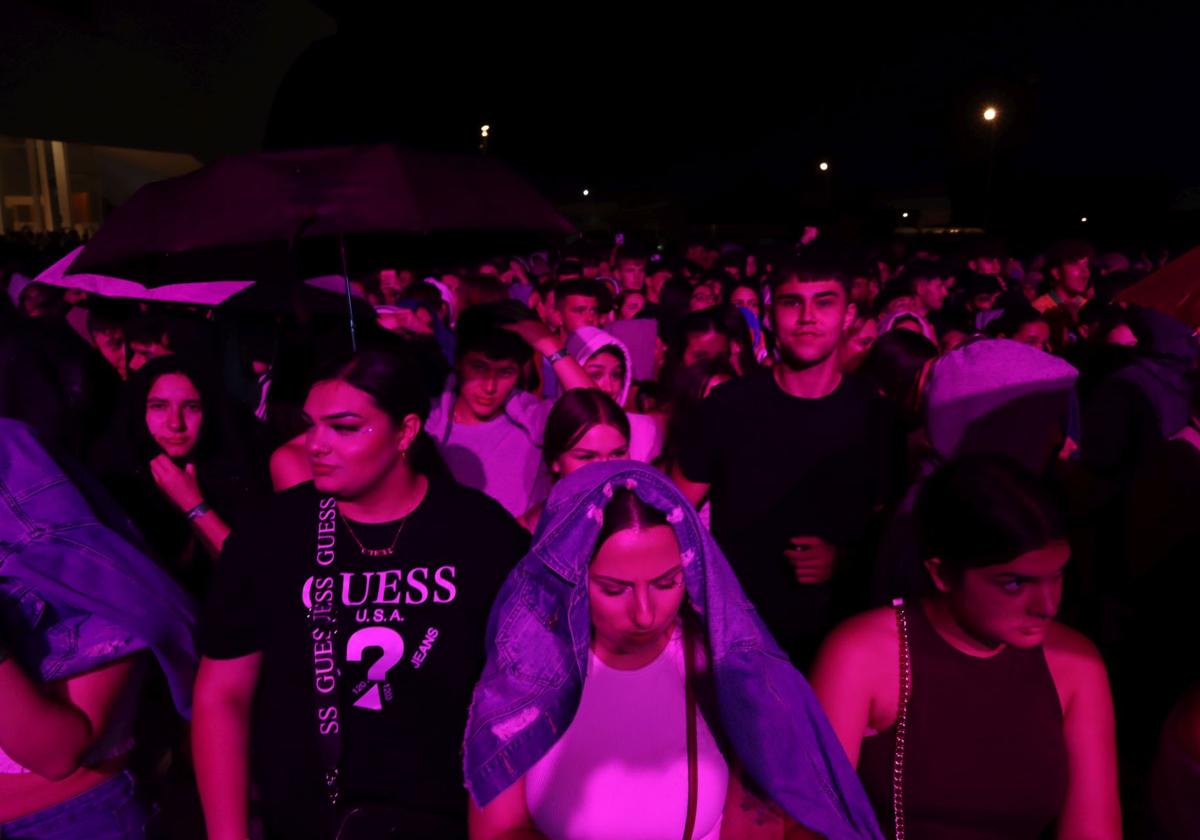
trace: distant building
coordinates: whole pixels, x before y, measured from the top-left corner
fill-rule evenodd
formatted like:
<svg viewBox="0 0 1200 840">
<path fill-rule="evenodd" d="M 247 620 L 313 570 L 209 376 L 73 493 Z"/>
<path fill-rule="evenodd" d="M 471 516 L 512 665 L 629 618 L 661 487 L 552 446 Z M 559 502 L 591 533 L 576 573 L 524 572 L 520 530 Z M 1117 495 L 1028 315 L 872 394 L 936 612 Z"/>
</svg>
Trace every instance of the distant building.
<svg viewBox="0 0 1200 840">
<path fill-rule="evenodd" d="M 0 136 L 0 234 L 27 228 L 35 232 L 74 229 L 82 235 L 95 232 L 108 212 L 146 183 L 199 169 L 200 161 L 188 154 L 110 147 L 41 139 Z"/>
</svg>

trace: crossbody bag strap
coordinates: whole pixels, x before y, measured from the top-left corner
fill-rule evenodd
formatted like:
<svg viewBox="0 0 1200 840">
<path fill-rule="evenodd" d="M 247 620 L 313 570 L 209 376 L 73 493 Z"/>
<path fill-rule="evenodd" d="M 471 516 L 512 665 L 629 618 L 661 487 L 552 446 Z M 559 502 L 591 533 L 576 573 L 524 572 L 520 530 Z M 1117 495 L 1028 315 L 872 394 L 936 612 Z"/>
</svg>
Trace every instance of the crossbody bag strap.
<svg viewBox="0 0 1200 840">
<path fill-rule="evenodd" d="M 698 762 L 697 729 L 697 703 L 695 691 L 695 650 L 696 644 L 694 634 L 685 620 L 683 627 L 685 667 L 685 689 L 687 713 L 688 792 L 687 811 L 684 830 L 683 840 L 692 840 L 698 807 Z"/>
<path fill-rule="evenodd" d="M 340 793 L 339 775 L 343 749 L 341 727 L 344 723 L 339 704 L 339 685 L 336 661 L 338 627 L 336 606 L 332 602 L 328 611 L 317 610 L 317 589 L 316 580 L 333 576 L 333 565 L 336 559 L 336 517 L 328 517 L 327 511 L 337 510 L 332 498 L 322 500 L 318 507 L 316 524 L 317 546 L 313 568 L 314 574 L 307 617 L 310 634 L 309 642 L 313 647 L 313 685 L 314 721 L 317 727 L 317 743 L 326 799 L 334 824 L 338 822 Z M 321 650 L 328 650 L 334 665 L 324 674 L 318 666 L 318 644 Z M 335 522 L 333 530 L 321 531 L 322 522 Z M 332 689 L 326 692 L 321 691 L 321 685 L 332 684 Z M 329 561 L 322 563 L 324 557 Z"/>
<path fill-rule="evenodd" d="M 895 733 L 895 745 L 893 765 L 893 796 L 894 834 L 895 840 L 906 840 L 906 834 L 904 810 L 904 768 L 909 706 L 911 700 L 912 684 L 911 656 L 907 609 L 902 599 L 896 599 L 893 603 L 896 615 L 899 650 L 899 692 Z"/>
</svg>

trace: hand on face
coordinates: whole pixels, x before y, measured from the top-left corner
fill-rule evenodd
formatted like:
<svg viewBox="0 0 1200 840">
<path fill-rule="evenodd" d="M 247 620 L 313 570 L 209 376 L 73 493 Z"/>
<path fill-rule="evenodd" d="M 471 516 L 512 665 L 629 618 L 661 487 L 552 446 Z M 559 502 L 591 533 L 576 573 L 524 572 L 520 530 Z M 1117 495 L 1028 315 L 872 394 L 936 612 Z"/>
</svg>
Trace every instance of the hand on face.
<svg viewBox="0 0 1200 840">
<path fill-rule="evenodd" d="M 204 501 L 201 493 L 193 464 L 189 463 L 182 470 L 166 455 L 159 455 L 150 462 L 151 474 L 158 487 L 181 511 L 186 513 Z"/>
</svg>

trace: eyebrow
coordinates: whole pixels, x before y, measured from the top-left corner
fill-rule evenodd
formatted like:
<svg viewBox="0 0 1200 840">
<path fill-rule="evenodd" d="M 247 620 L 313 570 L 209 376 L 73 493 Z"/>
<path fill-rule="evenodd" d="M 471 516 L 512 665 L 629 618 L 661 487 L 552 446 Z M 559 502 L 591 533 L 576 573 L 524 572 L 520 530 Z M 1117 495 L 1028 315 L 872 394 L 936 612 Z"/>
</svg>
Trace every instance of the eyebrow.
<svg viewBox="0 0 1200 840">
<path fill-rule="evenodd" d="M 1033 582 L 1045 578 L 1050 578 L 1065 572 L 1066 564 L 1052 572 L 1044 576 L 1030 575 L 1025 575 L 1017 573 L 1007 572 L 996 574 L 994 579 L 999 580 L 1006 580 L 1024 582 Z"/>
<path fill-rule="evenodd" d="M 343 419 L 365 419 L 357 413 L 347 411 L 328 415 L 322 415 L 321 420 L 326 421 L 333 421 Z M 302 419 L 311 423 L 313 418 L 306 412 L 302 412 Z"/>
<path fill-rule="evenodd" d="M 631 586 L 635 585 L 635 582 L 605 576 L 593 575 L 593 579 L 600 582 Z M 682 565 L 680 564 L 663 574 L 649 581 L 650 584 L 661 582 L 679 573 L 682 569 Z"/>
</svg>

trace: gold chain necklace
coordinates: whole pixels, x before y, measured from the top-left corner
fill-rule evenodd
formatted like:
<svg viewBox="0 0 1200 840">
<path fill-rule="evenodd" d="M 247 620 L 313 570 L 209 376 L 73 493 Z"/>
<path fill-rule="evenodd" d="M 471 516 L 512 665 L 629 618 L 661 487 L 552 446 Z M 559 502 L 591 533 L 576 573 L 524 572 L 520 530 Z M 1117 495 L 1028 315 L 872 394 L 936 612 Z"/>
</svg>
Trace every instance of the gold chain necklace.
<svg viewBox="0 0 1200 840">
<path fill-rule="evenodd" d="M 407 521 L 407 517 L 402 518 L 398 529 L 389 547 L 377 549 L 369 549 L 365 547 L 354 531 L 349 522 L 339 510 L 339 514 L 348 532 L 359 548 L 364 557 L 372 558 L 385 557 L 389 557 L 393 555 L 400 535 L 402 532 Z"/>
</svg>

